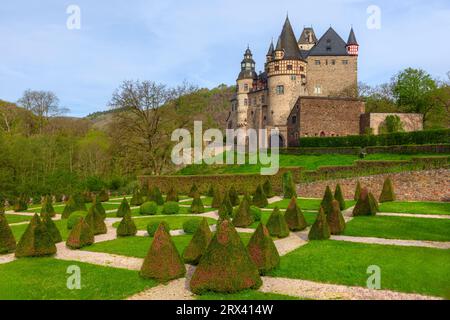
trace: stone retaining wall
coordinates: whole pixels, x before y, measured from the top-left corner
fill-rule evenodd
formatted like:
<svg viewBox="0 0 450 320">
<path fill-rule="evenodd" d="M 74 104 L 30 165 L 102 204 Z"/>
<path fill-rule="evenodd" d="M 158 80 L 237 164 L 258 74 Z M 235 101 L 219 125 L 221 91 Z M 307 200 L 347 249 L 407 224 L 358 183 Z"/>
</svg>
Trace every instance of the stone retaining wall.
<svg viewBox="0 0 450 320">
<path fill-rule="evenodd" d="M 337 183 L 341 184 L 344 194 L 347 199 L 353 199 L 358 179 L 363 186 L 367 186 L 372 193 L 378 198 L 381 193 L 382 187 L 385 179 L 389 176 L 393 181 L 398 200 L 403 201 L 450 201 L 450 169 L 439 169 L 441 170 L 418 171 L 378 175 L 365 177 L 322 181 L 298 184 L 298 193 L 300 197 L 322 198 L 327 185 L 334 189 Z"/>
</svg>

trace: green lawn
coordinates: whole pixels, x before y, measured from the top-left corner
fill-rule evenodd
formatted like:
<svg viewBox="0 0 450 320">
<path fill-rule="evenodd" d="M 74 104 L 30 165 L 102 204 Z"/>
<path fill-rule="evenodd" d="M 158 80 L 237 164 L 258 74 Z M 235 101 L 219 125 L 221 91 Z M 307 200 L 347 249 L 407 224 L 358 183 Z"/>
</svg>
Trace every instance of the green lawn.
<svg viewBox="0 0 450 320">
<path fill-rule="evenodd" d="M 28 216 L 12 214 L 5 214 L 5 216 L 9 224 L 10 224 L 25 222 L 29 221 L 33 218 L 29 216 Z"/>
<path fill-rule="evenodd" d="M 310 210 L 317 211 L 320 209 L 320 205 L 322 201 L 322 199 L 307 199 L 299 198 L 297 202 L 299 206 L 302 210 Z M 281 209 L 287 209 L 288 206 L 291 200 L 289 199 L 285 199 L 283 200 L 269 205 L 268 208 L 273 208 L 277 207 Z M 356 203 L 356 202 L 352 200 L 347 200 L 349 201 L 346 201 L 347 208 L 353 207 Z"/>
<path fill-rule="evenodd" d="M 153 238 L 145 237 L 129 237 L 127 238 L 119 238 L 111 241 L 99 243 L 84 249 L 83 250 L 95 252 L 101 252 L 132 257 L 141 258 L 145 258 L 148 251 L 153 240 Z M 182 253 L 188 245 L 192 238 L 192 235 L 184 235 L 182 236 L 172 237 L 175 244 L 179 253 L 182 254 Z M 253 234 L 240 234 L 241 238 L 245 245 L 248 243 L 252 235 Z"/>
<path fill-rule="evenodd" d="M 120 202 L 116 204 L 104 203 L 102 203 L 103 208 L 107 211 L 111 210 L 115 210 L 119 208 L 120 204 Z M 55 206 L 54 208 L 56 213 L 61 214 L 64 210 L 65 206 L 64 205 L 62 206 Z M 25 212 L 34 213 L 40 213 L 40 207 L 35 208 L 29 209 Z M 87 203 L 86 206 L 88 210 L 92 205 L 92 203 Z"/>
<path fill-rule="evenodd" d="M 239 293 L 233 294 L 228 294 L 208 293 L 200 296 L 196 296 L 196 300 L 249 300 L 253 301 L 272 300 L 301 300 L 301 299 L 294 297 L 272 293 L 265 293 L 257 291 L 244 291 Z"/>
<path fill-rule="evenodd" d="M 97 266 L 80 262 L 62 261 L 50 258 L 36 258 L 32 259 L 22 259 L 6 264 L 0 265 L 0 300 L 114 300 L 123 299 L 157 285 L 157 283 L 151 280 L 145 280 L 139 277 L 138 272 L 120 269 Z M 81 290 L 68 290 L 67 285 L 68 276 L 67 271 L 69 266 L 79 266 L 81 273 Z"/>
<path fill-rule="evenodd" d="M 365 287 L 369 276 L 367 272 L 368 267 L 375 265 L 381 268 L 381 279 L 382 289 L 430 295 L 450 298 L 450 255 L 448 250 L 421 248 L 387 246 L 352 243 L 336 241 L 315 241 L 281 258 L 281 267 L 272 272 L 270 276 L 308 280 L 327 283 Z"/>
<path fill-rule="evenodd" d="M 380 211 L 390 213 L 406 213 L 419 214 L 442 215 L 450 215 L 450 203 L 440 202 L 388 202 L 380 205 Z"/>
<path fill-rule="evenodd" d="M 67 239 L 69 234 L 69 230 L 67 230 L 67 220 L 57 220 L 59 221 L 54 221 L 56 226 L 57 226 L 60 231 L 62 237 L 65 241 Z M 28 226 L 28 224 L 23 224 L 25 225 L 21 225 L 11 226 L 11 228 L 17 242 L 18 242 Z"/>
<path fill-rule="evenodd" d="M 191 214 L 190 209 L 189 207 L 181 207 L 181 205 L 187 205 L 184 203 L 180 203 L 180 208 L 179 215 L 189 215 Z M 141 216 L 140 213 L 140 209 L 138 208 L 136 208 L 131 210 L 132 214 L 132 216 Z M 158 212 L 157 216 L 162 216 L 163 206 L 159 206 L 158 208 Z M 116 212 L 112 212 L 107 214 L 108 217 L 112 218 L 116 217 Z M 208 212 L 214 211 L 216 209 L 205 208 L 205 213 Z"/>
<path fill-rule="evenodd" d="M 140 230 L 146 230 L 149 223 L 153 221 L 163 221 L 167 222 L 172 230 L 183 230 L 183 223 L 187 221 L 192 219 L 201 220 L 204 218 L 200 217 L 196 217 L 176 216 L 157 216 L 153 217 L 139 218 L 133 219 L 139 231 Z M 208 223 L 211 225 L 218 223 L 215 219 L 209 218 L 208 217 Z M 116 223 L 112 226 L 118 227 L 119 223 Z"/>
<path fill-rule="evenodd" d="M 418 218 L 377 216 L 378 217 L 357 217 L 348 223 L 344 235 L 351 236 L 373 237 L 391 239 L 418 240 L 441 241 L 450 241 L 450 220 Z"/>
</svg>

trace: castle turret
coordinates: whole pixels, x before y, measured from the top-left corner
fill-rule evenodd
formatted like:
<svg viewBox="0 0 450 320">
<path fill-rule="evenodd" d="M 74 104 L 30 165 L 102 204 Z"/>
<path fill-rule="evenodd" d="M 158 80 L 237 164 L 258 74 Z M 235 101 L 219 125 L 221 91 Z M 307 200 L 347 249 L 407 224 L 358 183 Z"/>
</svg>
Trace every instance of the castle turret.
<svg viewBox="0 0 450 320">
<path fill-rule="evenodd" d="M 272 41 L 269 48 L 268 52 L 266 56 L 267 59 L 266 60 L 267 63 L 272 61 L 274 58 L 274 48 L 273 39 Z"/>
<path fill-rule="evenodd" d="M 298 45 L 300 49 L 301 50 L 308 51 L 312 49 L 315 45 L 317 42 L 317 38 L 314 31 L 312 27 L 305 27 L 298 41 Z"/>
<path fill-rule="evenodd" d="M 350 34 L 348 39 L 346 47 L 347 49 L 347 53 L 352 56 L 358 56 L 359 52 L 359 45 L 356 39 L 356 37 L 353 28 L 351 28 Z"/>
<path fill-rule="evenodd" d="M 242 128 L 247 127 L 247 114 L 249 103 L 249 99 L 248 95 L 252 88 L 254 82 L 257 78 L 257 74 L 255 71 L 255 62 L 251 51 L 249 47 L 248 47 L 244 54 L 244 58 L 241 63 L 241 71 L 237 80 L 237 85 L 236 100 L 235 111 L 236 115 L 235 119 L 235 128 Z"/>
</svg>

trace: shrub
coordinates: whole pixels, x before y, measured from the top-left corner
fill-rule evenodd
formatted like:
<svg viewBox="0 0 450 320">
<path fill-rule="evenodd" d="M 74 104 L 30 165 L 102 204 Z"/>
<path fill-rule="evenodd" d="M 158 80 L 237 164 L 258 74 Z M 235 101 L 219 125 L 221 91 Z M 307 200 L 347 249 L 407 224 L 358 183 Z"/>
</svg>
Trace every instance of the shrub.
<svg viewBox="0 0 450 320">
<path fill-rule="evenodd" d="M 42 217 L 42 222 L 46 227 L 48 232 L 53 240 L 54 244 L 59 243 L 63 241 L 62 237 L 59 230 L 55 224 L 52 219 L 49 215 L 44 215 L 43 219 Z"/>
<path fill-rule="evenodd" d="M 257 268 L 250 257 L 235 228 L 227 219 L 218 225 L 217 233 L 215 234 L 201 260 L 192 277 L 190 284 L 191 291 L 196 294 L 201 294 L 209 291 L 223 293 L 232 293 L 250 289 L 257 289 L 263 284 Z"/>
<path fill-rule="evenodd" d="M 149 196 L 148 201 L 155 202 L 158 206 L 162 206 L 164 203 L 164 199 L 159 188 L 158 187 L 154 187 L 151 191 Z"/>
<path fill-rule="evenodd" d="M 254 221 L 253 217 L 250 212 L 250 204 L 246 198 L 244 198 L 241 202 L 233 219 L 233 223 L 235 227 L 245 228 L 251 226 Z"/>
<path fill-rule="evenodd" d="M 105 202 L 109 201 L 109 196 L 108 192 L 104 189 L 103 190 L 102 189 L 98 195 L 98 200 L 101 202 Z"/>
<path fill-rule="evenodd" d="M 329 186 L 327 186 L 324 196 L 324 197 L 321 203 L 321 207 L 324 209 L 324 213 L 327 215 L 331 213 L 332 209 L 332 204 L 333 200 L 335 200 L 332 192 Z"/>
<path fill-rule="evenodd" d="M 260 184 L 257 188 L 253 197 L 252 204 L 260 208 L 265 208 L 267 205 L 268 207 L 268 201 L 266 196 L 261 185 Z"/>
<path fill-rule="evenodd" d="M 215 189 L 213 185 L 210 185 L 210 186 L 207 193 L 206 192 L 206 196 L 211 197 L 211 198 L 214 197 L 215 193 Z"/>
<path fill-rule="evenodd" d="M 346 225 L 346 223 L 341 211 L 339 202 L 335 199 L 332 204 L 332 211 L 327 217 L 327 221 L 329 226 L 330 232 L 333 235 L 338 235 L 343 233 L 345 229 Z"/>
<path fill-rule="evenodd" d="M 250 214 L 251 214 L 254 221 L 257 222 L 261 221 L 262 216 L 262 212 L 261 209 L 255 206 L 250 206 Z"/>
<path fill-rule="evenodd" d="M 81 219 L 74 227 L 70 233 L 66 242 L 67 247 L 73 250 L 80 249 L 84 247 L 92 245 L 95 241 L 94 233 L 91 226 L 84 220 L 86 219 Z"/>
<path fill-rule="evenodd" d="M 183 224 L 183 229 L 186 234 L 193 234 L 196 232 L 202 221 L 202 220 L 194 218 L 192 219 L 186 220 Z"/>
<path fill-rule="evenodd" d="M 391 179 L 388 177 L 385 181 L 384 183 L 382 192 L 380 196 L 380 203 L 391 202 L 395 201 L 396 199 L 396 197 L 394 191 L 394 187 Z"/>
<path fill-rule="evenodd" d="M 117 237 L 124 237 L 135 236 L 137 233 L 137 228 L 135 223 L 132 218 L 130 213 L 126 213 L 119 225 L 117 229 Z"/>
<path fill-rule="evenodd" d="M 281 238 L 285 238 L 289 236 L 290 232 L 284 216 L 280 211 L 278 207 L 275 207 L 267 223 L 267 229 L 268 229 L 271 236 Z"/>
<path fill-rule="evenodd" d="M 125 196 L 121 203 L 119 207 L 117 212 L 116 217 L 122 218 L 126 216 L 124 215 L 130 214 L 131 216 L 131 209 L 127 200 Z"/>
<path fill-rule="evenodd" d="M 147 226 L 147 230 L 148 234 L 150 237 L 154 237 L 158 229 L 158 228 L 161 224 L 164 226 L 165 230 L 170 233 L 170 228 L 169 224 L 165 221 L 161 220 L 157 220 L 150 222 Z"/>
<path fill-rule="evenodd" d="M 212 201 L 212 208 L 217 209 L 219 209 L 221 207 L 223 200 L 221 196 L 220 191 L 218 189 L 214 189 L 214 195 Z"/>
<path fill-rule="evenodd" d="M 276 268 L 280 265 L 280 257 L 277 249 L 272 238 L 269 233 L 268 229 L 261 223 L 260 223 L 255 232 L 251 238 L 247 246 L 247 249 L 252 260 L 259 270 L 260 274 L 265 274 L 271 271 Z"/>
<path fill-rule="evenodd" d="M 9 225 L 6 217 L 4 213 L 0 213 L 0 255 L 11 253 L 16 249 L 16 241 L 11 229 Z"/>
<path fill-rule="evenodd" d="M 371 197 L 367 188 L 362 188 L 361 193 L 353 212 L 353 216 L 372 216 L 376 215 L 377 211 L 377 205 L 375 201 L 373 195 Z"/>
<path fill-rule="evenodd" d="M 330 239 L 331 235 L 329 226 L 327 220 L 327 216 L 326 216 L 323 208 L 321 206 L 318 216 L 309 233 L 309 240 L 325 240 Z"/>
<path fill-rule="evenodd" d="M 229 191 L 228 193 L 230 200 L 231 203 L 233 207 L 236 206 L 238 206 L 240 202 L 238 193 L 237 192 L 234 186 L 232 186 Z"/>
<path fill-rule="evenodd" d="M 68 200 L 63 211 L 62 215 L 62 219 L 68 219 L 70 215 L 74 212 L 78 211 L 77 208 L 77 206 L 73 197 L 71 195 Z"/>
<path fill-rule="evenodd" d="M 54 209 L 52 204 L 52 200 L 50 196 L 46 196 L 42 205 L 42 207 L 40 213 L 41 217 L 47 216 L 54 217 L 56 216 L 56 213 Z"/>
<path fill-rule="evenodd" d="M 199 194 L 197 193 L 194 197 L 190 210 L 191 213 L 194 214 L 200 214 L 205 212 L 205 209 L 202 201 Z"/>
<path fill-rule="evenodd" d="M 379 212 L 380 211 L 379 206 L 379 204 L 375 197 L 372 193 L 369 193 L 369 199 L 376 211 L 377 212 Z"/>
<path fill-rule="evenodd" d="M 340 210 L 344 210 L 346 209 L 346 205 L 342 190 L 342 189 L 340 185 L 341 184 L 337 184 L 335 191 L 334 198 L 336 200 L 339 202 Z"/>
<path fill-rule="evenodd" d="M 26 230 L 23 234 L 16 248 L 15 255 L 17 258 L 30 257 L 35 257 L 50 256 L 56 254 L 57 249 L 53 240 L 45 225 L 41 220 L 37 214 L 32 218 Z"/>
<path fill-rule="evenodd" d="M 264 193 L 265 193 L 267 197 L 271 198 L 275 196 L 275 193 L 273 191 L 272 185 L 269 179 L 268 178 L 264 184 L 263 183 L 263 187 Z"/>
<path fill-rule="evenodd" d="M 200 219 L 200 223 L 192 239 L 189 244 L 186 248 L 183 253 L 183 258 L 184 262 L 189 264 L 196 265 L 198 264 L 201 258 L 205 252 L 212 238 L 212 234 L 210 230 L 209 225 L 206 218 L 205 218 L 201 220 Z"/>
<path fill-rule="evenodd" d="M 198 188 L 196 184 L 194 183 L 192 186 L 188 195 L 189 197 L 194 198 L 198 192 Z"/>
<path fill-rule="evenodd" d="M 102 218 L 104 221 L 106 218 L 106 211 L 103 206 L 101 202 L 99 201 L 97 197 L 94 197 L 92 206 Z"/>
<path fill-rule="evenodd" d="M 93 205 L 89 210 L 87 216 L 86 214 L 85 220 L 91 227 L 93 231 L 94 235 L 99 235 L 108 233 L 107 232 L 107 227 L 105 223 L 105 218 Z"/>
<path fill-rule="evenodd" d="M 293 197 L 297 197 L 296 188 L 295 184 L 293 180 L 293 177 L 291 172 L 286 172 L 285 174 L 284 172 L 282 179 L 282 183 L 284 198 L 286 199 L 290 199 Z"/>
<path fill-rule="evenodd" d="M 177 192 L 173 186 L 168 193 L 166 198 L 166 202 L 179 202 L 179 197 Z"/>
<path fill-rule="evenodd" d="M 167 215 L 175 215 L 179 213 L 180 209 L 180 207 L 178 203 L 176 202 L 167 202 L 166 204 L 165 202 L 162 212 L 162 214 Z"/>
<path fill-rule="evenodd" d="M 291 231 L 302 231 L 308 227 L 307 223 L 303 214 L 297 203 L 297 198 L 293 197 L 291 200 L 285 213 L 285 219 L 288 226 Z"/>
<path fill-rule="evenodd" d="M 132 198 L 130 202 L 131 206 L 141 206 L 144 202 L 144 200 L 141 193 L 140 192 L 138 188 L 135 188 L 133 192 L 133 194 Z"/>
<path fill-rule="evenodd" d="M 82 211 L 75 211 L 77 212 L 73 212 L 69 217 L 67 221 L 67 228 L 68 230 L 72 230 L 79 222 L 82 219 L 84 219 L 87 213 Z"/>
<path fill-rule="evenodd" d="M 17 212 L 24 212 L 28 210 L 28 204 L 27 197 L 23 196 L 21 196 L 17 198 L 14 204 L 14 211 Z"/>
<path fill-rule="evenodd" d="M 76 207 L 76 211 L 87 211 L 87 209 L 85 201 L 83 194 L 79 193 L 77 193 L 72 196 Z"/>
<path fill-rule="evenodd" d="M 219 213 L 220 220 L 221 219 L 228 219 L 232 218 L 233 214 L 233 207 L 230 199 L 228 193 L 226 193 L 220 208 L 218 213 Z"/>
<path fill-rule="evenodd" d="M 158 212 L 158 205 L 154 202 L 146 202 L 140 206 L 140 214 L 143 215 L 156 215 Z"/>
<path fill-rule="evenodd" d="M 361 193 L 361 184 L 359 180 L 357 183 L 357 184 L 354 197 L 354 200 L 357 201 L 359 200 Z"/>
</svg>

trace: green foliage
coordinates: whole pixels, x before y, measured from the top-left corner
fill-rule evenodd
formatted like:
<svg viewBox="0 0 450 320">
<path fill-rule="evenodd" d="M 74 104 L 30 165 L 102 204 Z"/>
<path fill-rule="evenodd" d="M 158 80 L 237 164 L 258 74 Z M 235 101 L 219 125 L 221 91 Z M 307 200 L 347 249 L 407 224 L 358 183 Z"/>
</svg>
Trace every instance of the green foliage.
<svg viewBox="0 0 450 320">
<path fill-rule="evenodd" d="M 164 203 L 164 199 L 159 188 L 158 187 L 154 187 L 151 191 L 148 199 L 149 201 L 154 202 L 159 206 L 162 206 Z"/>
<path fill-rule="evenodd" d="M 105 187 L 105 182 L 98 176 L 91 176 L 86 179 L 86 187 L 89 192 L 98 192 L 102 191 Z"/>
<path fill-rule="evenodd" d="M 404 132 L 404 127 L 402 122 L 399 116 L 397 115 L 389 115 L 391 116 L 387 116 L 384 122 L 380 127 L 380 133 L 385 134 L 400 132 Z"/>
<path fill-rule="evenodd" d="M 264 192 L 268 198 L 271 198 L 275 196 L 275 193 L 274 193 L 271 181 L 268 178 L 263 185 L 263 188 Z"/>
<path fill-rule="evenodd" d="M 137 228 L 131 216 L 131 213 L 126 213 L 119 225 L 117 229 L 117 237 L 126 237 L 135 236 L 137 233 Z"/>
<path fill-rule="evenodd" d="M 80 211 L 76 211 L 71 214 L 67 220 L 67 228 L 68 230 L 72 230 L 79 222 L 81 220 L 85 218 L 87 214 L 86 212 Z"/>
<path fill-rule="evenodd" d="M 171 237 L 168 229 L 164 224 L 160 224 L 154 236 L 154 239 L 142 266 L 140 273 L 141 277 L 151 279 L 155 279 L 161 282 L 168 282 L 168 281 L 184 277 L 186 273 L 186 269 L 181 257 L 177 250 Z"/>
<path fill-rule="evenodd" d="M 333 200 L 335 200 L 332 192 L 330 187 L 328 185 L 327 187 L 324 196 L 324 197 L 321 203 L 321 207 L 324 209 L 324 213 L 327 215 L 331 213 L 332 209 L 332 204 Z"/>
<path fill-rule="evenodd" d="M 216 188 L 215 190 L 214 188 L 214 193 L 212 201 L 212 208 L 217 209 L 219 209 L 221 206 L 223 202 L 220 191 Z"/>
<path fill-rule="evenodd" d="M 222 219 L 228 219 L 232 218 L 233 214 L 233 206 L 232 204 L 228 193 L 225 193 L 225 196 L 223 200 L 220 208 L 218 213 L 221 220 Z"/>
<path fill-rule="evenodd" d="M 66 246 L 71 249 L 74 250 L 80 249 L 94 244 L 95 240 L 93 229 L 85 220 L 86 219 L 81 219 L 75 226 L 70 233 L 66 242 Z"/>
<path fill-rule="evenodd" d="M 385 181 L 383 187 L 382 192 L 380 196 L 380 203 L 391 202 L 395 201 L 396 200 L 396 196 L 394 191 L 394 187 L 391 179 L 388 177 Z"/>
<path fill-rule="evenodd" d="M 254 220 L 252 215 L 250 211 L 250 204 L 248 201 L 248 199 L 244 198 L 241 202 L 234 216 L 233 220 L 233 224 L 235 227 L 246 228 L 253 224 Z"/>
<path fill-rule="evenodd" d="M 16 248 L 15 255 L 17 258 L 50 256 L 56 254 L 57 250 L 53 239 L 48 231 L 46 226 L 41 220 L 37 214 L 36 214 L 30 222 L 26 230 L 23 234 Z"/>
<path fill-rule="evenodd" d="M 47 216 L 54 217 L 56 216 L 56 213 L 53 207 L 52 202 L 52 197 L 50 196 L 46 196 L 42 205 L 42 207 L 40 213 L 41 217 Z"/>
<path fill-rule="evenodd" d="M 116 217 L 121 218 L 125 217 L 128 214 L 132 215 L 131 214 L 131 209 L 127 200 L 125 196 L 121 203 L 119 207 L 117 212 Z"/>
<path fill-rule="evenodd" d="M 359 200 L 361 193 L 361 184 L 359 180 L 357 183 L 357 184 L 354 197 L 354 200 L 357 201 Z"/>
<path fill-rule="evenodd" d="M 258 269 L 251 259 L 235 228 L 228 220 L 224 220 L 223 222 L 219 223 L 217 231 L 202 258 L 192 277 L 190 284 L 191 291 L 196 294 L 201 294 L 207 292 L 233 293 L 249 289 L 258 289 L 262 284 Z"/>
<path fill-rule="evenodd" d="M 16 241 L 4 213 L 0 213 L 0 255 L 11 253 L 16 249 Z"/>
<path fill-rule="evenodd" d="M 63 211 L 62 215 L 62 219 L 67 219 L 73 212 L 80 211 L 87 211 L 85 205 L 83 200 L 83 205 L 80 204 L 75 201 L 75 197 L 74 196 L 70 196 Z"/>
<path fill-rule="evenodd" d="M 256 222 L 260 222 L 262 217 L 262 213 L 261 209 L 255 206 L 250 206 L 250 213 L 252 217 L 252 219 Z"/>
<path fill-rule="evenodd" d="M 105 216 L 103 216 L 101 212 L 94 206 L 92 206 L 89 210 L 87 216 L 86 214 L 85 220 L 91 227 L 93 231 L 94 235 L 99 235 L 106 234 L 107 232 L 107 227 L 105 223 Z"/>
<path fill-rule="evenodd" d="M 92 206 L 102 218 L 103 220 L 106 219 L 106 211 L 103 206 L 101 202 L 98 199 L 98 197 L 94 197 Z"/>
<path fill-rule="evenodd" d="M 196 232 L 200 225 L 202 221 L 203 220 L 195 219 L 188 219 L 190 220 L 186 220 L 183 224 L 183 229 L 186 234 L 193 234 Z"/>
<path fill-rule="evenodd" d="M 240 202 L 238 193 L 237 192 L 235 187 L 233 185 L 228 192 L 228 193 L 230 200 L 231 203 L 233 207 L 236 206 L 238 206 Z"/>
<path fill-rule="evenodd" d="M 268 201 L 263 189 L 264 188 L 260 185 L 258 185 L 252 200 L 252 204 L 260 208 L 265 208 L 267 205 L 268 207 Z"/>
<path fill-rule="evenodd" d="M 329 226 L 330 232 L 333 235 L 338 235 L 343 233 L 345 229 L 346 223 L 341 211 L 339 202 L 335 199 L 332 204 L 332 209 L 331 213 L 327 216 L 327 221 Z"/>
<path fill-rule="evenodd" d="M 201 220 L 201 221 L 191 241 L 184 251 L 183 254 L 183 258 L 184 262 L 193 265 L 197 265 L 208 247 L 212 238 L 212 234 L 210 230 L 208 222 L 206 218 Z"/>
<path fill-rule="evenodd" d="M 146 202 L 140 206 L 140 214 L 143 215 L 156 215 L 158 212 L 158 205 L 154 202 Z"/>
<path fill-rule="evenodd" d="M 199 194 L 197 192 L 194 196 L 194 197 L 193 201 L 191 205 L 190 212 L 193 214 L 200 214 L 205 212 L 205 209 L 203 203 Z"/>
<path fill-rule="evenodd" d="M 166 231 L 170 233 L 170 227 L 168 223 L 166 221 L 162 220 L 155 220 L 148 223 L 147 227 L 147 231 L 150 237 L 154 237 L 160 225 L 163 225 Z"/>
<path fill-rule="evenodd" d="M 215 193 L 215 189 L 213 185 L 210 185 L 210 186 L 207 193 L 206 192 L 206 196 L 211 197 L 211 198 L 214 197 Z"/>
<path fill-rule="evenodd" d="M 340 206 L 341 211 L 346 209 L 346 205 L 342 190 L 341 185 L 339 184 L 337 184 L 334 195 L 334 199 L 338 201 Z"/>
<path fill-rule="evenodd" d="M 302 231 L 307 228 L 307 223 L 303 214 L 300 207 L 298 206 L 296 197 L 293 197 L 291 200 L 285 213 L 285 219 L 288 226 L 291 231 Z"/>
<path fill-rule="evenodd" d="M 296 187 L 294 182 L 293 177 L 291 172 L 286 172 L 285 174 L 284 172 L 282 179 L 282 183 L 284 198 L 286 199 L 290 199 L 293 197 L 297 197 Z"/>
<path fill-rule="evenodd" d="M 167 215 L 175 215 L 179 213 L 180 209 L 178 202 L 166 202 L 163 207 L 162 214 Z"/>
<path fill-rule="evenodd" d="M 369 192 L 367 188 L 362 188 L 360 196 L 356 205 L 353 212 L 353 216 L 375 216 L 377 212 L 377 205 L 373 196 Z"/>
<path fill-rule="evenodd" d="M 99 192 L 98 197 L 99 202 L 105 202 L 109 201 L 109 196 L 108 192 L 104 189 L 103 189 Z"/>
<path fill-rule="evenodd" d="M 23 195 L 19 197 L 18 197 L 15 202 L 14 205 L 14 211 L 17 212 L 24 212 L 28 210 L 28 204 L 27 197 Z"/>
<path fill-rule="evenodd" d="M 138 188 L 135 188 L 133 192 L 133 194 L 132 198 L 130 202 L 131 206 L 141 206 L 144 202 L 144 200 L 140 191 Z"/>
<path fill-rule="evenodd" d="M 166 202 L 179 202 L 179 197 L 177 192 L 173 186 L 168 193 L 166 198 Z"/>
<path fill-rule="evenodd" d="M 325 240 L 330 239 L 331 235 L 330 229 L 327 221 L 327 217 L 324 212 L 323 208 L 320 208 L 319 213 L 315 222 L 311 228 L 308 238 L 312 241 L 315 240 Z"/>
<path fill-rule="evenodd" d="M 46 227 L 48 232 L 53 240 L 55 244 L 63 241 L 61 234 L 59 230 L 55 224 L 52 219 L 49 215 L 44 215 L 43 219 L 42 217 L 42 222 Z"/>
<path fill-rule="evenodd" d="M 280 211 L 278 207 L 275 207 L 267 223 L 267 229 L 268 229 L 271 236 L 280 238 L 284 238 L 288 237 L 290 233 L 288 223 L 287 225 L 286 220 L 284 216 Z"/>
<path fill-rule="evenodd" d="M 261 274 L 265 274 L 271 271 L 276 268 L 280 266 L 280 257 L 277 249 L 272 238 L 271 237 L 267 228 L 261 223 L 260 223 L 252 237 L 247 245 L 247 249 L 251 258 L 254 263 L 258 268 Z"/>
<path fill-rule="evenodd" d="M 194 183 L 191 188 L 189 193 L 188 194 L 189 197 L 194 198 L 199 192 L 197 185 Z"/>
</svg>

